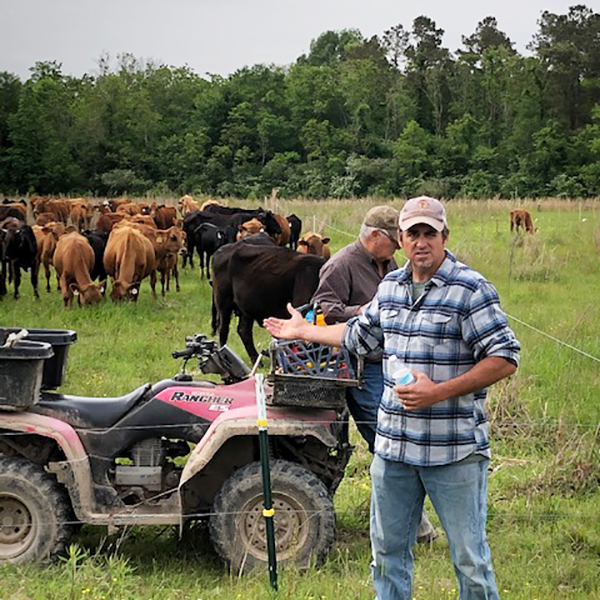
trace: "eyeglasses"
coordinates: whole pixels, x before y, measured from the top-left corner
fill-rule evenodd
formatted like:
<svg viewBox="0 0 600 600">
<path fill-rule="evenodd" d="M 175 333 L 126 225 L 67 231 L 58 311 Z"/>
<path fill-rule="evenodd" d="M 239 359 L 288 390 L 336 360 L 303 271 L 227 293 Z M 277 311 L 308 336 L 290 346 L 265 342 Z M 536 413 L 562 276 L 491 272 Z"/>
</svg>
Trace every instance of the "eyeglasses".
<svg viewBox="0 0 600 600">
<path fill-rule="evenodd" d="M 377 231 L 378 231 L 384 234 L 388 239 L 394 243 L 396 247 L 400 247 L 399 241 L 398 241 L 397 237 L 392 236 L 387 230 L 378 228 Z"/>
</svg>

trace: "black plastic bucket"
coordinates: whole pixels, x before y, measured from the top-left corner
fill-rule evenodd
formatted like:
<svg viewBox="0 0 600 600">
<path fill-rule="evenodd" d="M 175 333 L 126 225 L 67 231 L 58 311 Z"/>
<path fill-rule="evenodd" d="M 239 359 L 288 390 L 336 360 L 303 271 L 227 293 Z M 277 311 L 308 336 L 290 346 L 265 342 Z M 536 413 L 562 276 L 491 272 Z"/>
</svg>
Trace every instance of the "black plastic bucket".
<svg viewBox="0 0 600 600">
<path fill-rule="evenodd" d="M 48 359 L 53 356 L 52 346 L 47 343 L 22 340 L 10 348 L 0 347 L 0 408 L 4 410 L 22 410 L 26 409 L 39 401 L 44 363 Z"/>
<path fill-rule="evenodd" d="M 26 329 L 29 333 L 25 339 L 29 341 L 49 343 L 52 347 L 54 355 L 45 361 L 43 369 L 43 375 L 41 387 L 45 390 L 58 388 L 62 384 L 69 348 L 77 339 L 77 335 L 75 331 L 70 330 L 48 329 Z M 20 331 L 22 328 L 4 328 L 5 335 L 0 335 L 0 344 L 4 343 L 4 339 L 7 334 Z"/>
</svg>

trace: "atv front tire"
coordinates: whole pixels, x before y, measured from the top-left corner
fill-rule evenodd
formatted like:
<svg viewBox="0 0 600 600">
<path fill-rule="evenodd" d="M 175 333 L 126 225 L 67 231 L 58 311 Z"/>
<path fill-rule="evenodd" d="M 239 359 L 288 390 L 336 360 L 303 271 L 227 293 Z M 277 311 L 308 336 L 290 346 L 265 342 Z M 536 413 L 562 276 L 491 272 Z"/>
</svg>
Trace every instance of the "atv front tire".
<svg viewBox="0 0 600 600">
<path fill-rule="evenodd" d="M 47 473 L 39 466 L 19 457 L 0 457 L 0 562 L 20 563 L 37 561 L 42 562 L 58 554 L 63 548 L 70 534 L 71 509 L 68 497 L 54 477 Z"/>
<path fill-rule="evenodd" d="M 271 462 L 271 479 L 277 564 L 293 563 L 300 567 L 321 563 L 329 552 L 335 536 L 335 515 L 332 500 L 324 484 L 310 471 L 296 464 L 281 460 Z M 217 552 L 236 573 L 247 572 L 258 566 L 266 566 L 268 562 L 265 520 L 263 516 L 263 490 L 260 464 L 255 461 L 235 472 L 224 484 L 215 499 L 209 523 L 210 537 Z"/>
</svg>

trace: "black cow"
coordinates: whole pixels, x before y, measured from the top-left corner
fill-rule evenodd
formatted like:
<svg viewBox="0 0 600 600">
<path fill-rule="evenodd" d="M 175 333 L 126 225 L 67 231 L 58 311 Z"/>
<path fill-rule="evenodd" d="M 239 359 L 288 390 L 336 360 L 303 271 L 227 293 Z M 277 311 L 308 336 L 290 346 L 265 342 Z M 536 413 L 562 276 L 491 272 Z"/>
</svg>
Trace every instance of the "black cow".
<svg viewBox="0 0 600 600">
<path fill-rule="evenodd" d="M 262 233 L 245 239 L 220 249 L 215 255 L 213 261 L 213 329 L 218 329 L 221 346 L 227 342 L 232 311 L 239 315 L 238 333 L 252 362 L 259 357 L 253 342 L 253 321 L 262 326 L 262 321 L 269 316 L 288 317 L 286 306 L 289 301 L 296 306 L 308 303 L 319 283 L 319 271 L 325 262 L 322 258 L 311 255 L 302 255 L 286 248 L 274 246 L 269 242 L 260 241 L 269 238 Z"/>
<path fill-rule="evenodd" d="M 81 233 L 85 236 L 93 250 L 94 254 L 94 265 L 90 275 L 92 281 L 104 281 L 108 278 L 103 264 L 104 253 L 109 235 L 109 233 L 101 230 L 86 230 Z"/>
<path fill-rule="evenodd" d="M 290 228 L 290 235 L 289 246 L 291 250 L 297 251 L 298 242 L 300 238 L 302 226 L 302 222 L 299 217 L 294 214 L 292 214 L 286 217 Z"/>
<path fill-rule="evenodd" d="M 0 298 L 7 294 L 6 275 L 8 270 L 9 279 L 14 281 L 14 298 L 19 299 L 19 289 L 21 278 L 21 269 L 25 270 L 29 269 L 31 274 L 31 281 L 35 297 L 39 299 L 38 286 L 37 243 L 32 228 L 20 219 L 10 217 L 0 222 Z"/>
<path fill-rule="evenodd" d="M 280 226 L 272 212 L 260 210 L 253 210 L 241 211 L 237 209 L 230 209 L 238 211 L 232 214 L 223 214 L 209 210 L 197 211 L 188 215 L 184 218 L 183 227 L 187 237 L 187 251 L 182 262 L 184 267 L 188 259 L 191 267 L 193 267 L 193 256 L 195 249 L 194 243 L 195 241 L 193 233 L 198 227 L 204 223 L 210 223 L 220 228 L 224 229 L 230 225 L 237 232 L 241 224 L 254 218 L 258 219 L 265 226 L 265 230 L 269 235 L 274 236 L 282 233 Z M 211 207 L 216 205 L 208 205 Z"/>
<path fill-rule="evenodd" d="M 239 207 L 231 207 L 219 204 L 213 203 L 205 205 L 204 211 L 209 212 L 216 214 L 226 215 L 231 216 L 238 213 L 245 212 L 265 212 L 261 206 L 257 209 L 247 209 Z"/>
<path fill-rule="evenodd" d="M 23 212 L 19 209 L 13 206 L 7 205 L 2 205 L 0 208 L 0 222 L 10 217 L 18 219 L 23 221 L 24 217 Z"/>
<path fill-rule="evenodd" d="M 201 277 L 205 269 L 207 279 L 210 279 L 210 261 L 215 252 L 224 245 L 232 243 L 236 241 L 236 231 L 233 226 L 219 227 L 211 223 L 204 223 L 195 229 L 191 236 L 193 236 L 192 245 L 197 251 L 199 256 Z"/>
</svg>

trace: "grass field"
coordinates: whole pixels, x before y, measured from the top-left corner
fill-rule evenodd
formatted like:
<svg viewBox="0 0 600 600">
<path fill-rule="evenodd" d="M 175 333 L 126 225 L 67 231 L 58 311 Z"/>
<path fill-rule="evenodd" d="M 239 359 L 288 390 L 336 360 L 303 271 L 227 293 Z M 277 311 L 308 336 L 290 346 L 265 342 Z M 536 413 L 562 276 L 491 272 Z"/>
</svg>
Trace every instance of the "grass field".
<svg viewBox="0 0 600 600">
<path fill-rule="evenodd" d="M 453 201 L 447 204 L 451 232 L 448 248 L 495 283 L 522 347 L 522 365 L 516 375 L 491 389 L 489 407 L 493 421 L 488 530 L 501 597 L 529 600 L 600 598 L 600 202 L 544 200 L 522 204 L 531 211 L 539 231 L 533 236 L 510 234 L 508 213 L 517 204 L 504 201 Z M 326 565 L 300 573 L 290 569 L 280 574 L 280 593 L 271 593 L 266 573 L 256 573 L 241 580 L 229 575 L 212 550 L 205 528 L 199 526 L 186 533 L 181 541 L 173 528 L 133 528 L 108 538 L 103 528 L 85 526 L 61 561 L 45 568 L 33 565 L 0 567 L 0 599 L 130 598 L 172 600 L 282 598 L 312 600 L 372 599 L 369 569 L 368 511 L 369 503 L 368 451 L 353 429 L 353 440 L 357 447 L 336 497 L 339 536 Z M 41 292 L 42 298 L 35 302 L 27 279 L 22 285 L 20 301 L 7 296 L 0 304 L 0 325 L 75 329 L 80 340 L 71 348 L 64 392 L 84 395 L 117 396 L 147 382 L 174 375 L 180 365 L 169 356 L 172 350 L 183 348 L 185 334 L 210 331 L 210 287 L 189 269 L 182 275 L 182 291 L 154 300 L 144 282 L 138 304 L 113 305 L 110 301 L 87 309 L 63 309 L 60 294 Z M 357 201 L 279 201 L 279 212 L 296 214 L 304 220 L 304 229 L 320 228 L 331 237 L 334 251 L 355 239 L 364 212 L 377 202 Z M 416 547 L 414 598 L 421 600 L 459 597 L 444 536 L 428 547 Z M 229 343 L 242 356 L 246 356 L 234 328 Z M 269 339 L 262 329 L 254 336 L 264 348 Z"/>
</svg>

